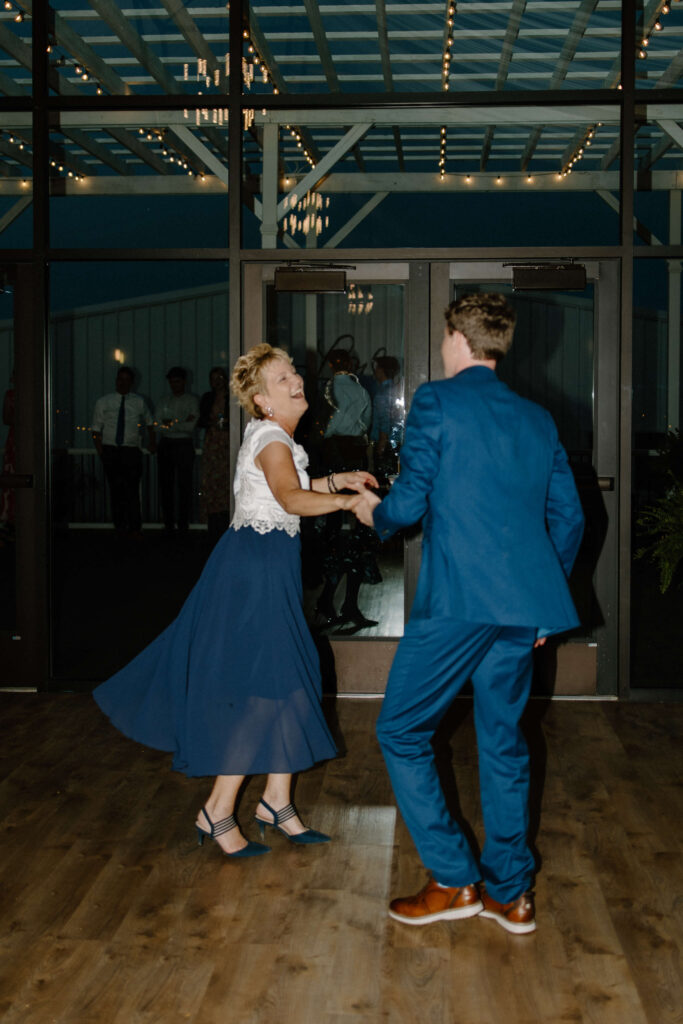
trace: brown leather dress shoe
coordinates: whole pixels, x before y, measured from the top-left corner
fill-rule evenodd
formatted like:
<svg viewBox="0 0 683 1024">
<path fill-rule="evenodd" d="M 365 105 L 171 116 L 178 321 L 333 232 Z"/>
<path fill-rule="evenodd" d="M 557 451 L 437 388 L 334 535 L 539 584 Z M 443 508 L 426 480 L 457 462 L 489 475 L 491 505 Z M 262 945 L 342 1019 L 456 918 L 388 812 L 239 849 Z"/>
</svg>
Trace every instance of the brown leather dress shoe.
<svg viewBox="0 0 683 1024">
<path fill-rule="evenodd" d="M 525 892 L 516 899 L 507 903 L 501 903 L 493 899 L 482 886 L 483 909 L 480 916 L 494 920 L 507 931 L 514 934 L 523 934 L 533 932 L 536 928 L 533 894 L 529 892 Z"/>
<path fill-rule="evenodd" d="M 449 920 L 476 916 L 483 908 L 476 885 L 472 884 L 461 887 L 443 887 L 431 879 L 422 890 L 414 896 L 394 899 L 390 904 L 389 915 L 394 919 L 410 925 L 422 925 L 441 920 Z"/>
</svg>

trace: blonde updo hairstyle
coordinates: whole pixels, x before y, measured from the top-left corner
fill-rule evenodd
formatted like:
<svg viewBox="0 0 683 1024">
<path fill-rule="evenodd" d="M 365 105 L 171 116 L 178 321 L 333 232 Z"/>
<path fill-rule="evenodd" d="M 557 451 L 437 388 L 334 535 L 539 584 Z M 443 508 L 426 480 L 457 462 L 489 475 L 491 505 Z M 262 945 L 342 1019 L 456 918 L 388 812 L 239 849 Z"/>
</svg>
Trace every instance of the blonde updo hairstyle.
<svg viewBox="0 0 683 1024">
<path fill-rule="evenodd" d="M 266 343 L 262 343 L 253 347 L 238 359 L 233 370 L 230 383 L 231 389 L 237 398 L 241 406 L 252 416 L 258 419 L 266 419 L 266 414 L 254 401 L 254 395 L 264 393 L 265 383 L 263 376 L 263 370 L 267 364 L 275 360 L 280 359 L 292 365 L 292 361 L 290 355 L 282 349 L 270 345 Z"/>
</svg>

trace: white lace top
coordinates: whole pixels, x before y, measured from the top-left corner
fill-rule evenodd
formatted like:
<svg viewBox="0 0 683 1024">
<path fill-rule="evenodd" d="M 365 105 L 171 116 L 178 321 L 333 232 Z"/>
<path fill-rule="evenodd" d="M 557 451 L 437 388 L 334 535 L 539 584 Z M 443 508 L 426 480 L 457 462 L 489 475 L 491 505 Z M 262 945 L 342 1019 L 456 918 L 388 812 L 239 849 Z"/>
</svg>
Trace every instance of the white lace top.
<svg viewBox="0 0 683 1024">
<path fill-rule="evenodd" d="M 308 455 L 302 446 L 294 442 L 284 429 L 277 424 L 267 420 L 252 420 L 247 426 L 238 456 L 233 487 L 236 500 L 235 512 L 231 525 L 236 530 L 247 525 L 262 535 L 276 529 L 285 531 L 291 536 L 295 536 L 300 530 L 300 517 L 286 512 L 273 496 L 262 470 L 258 469 L 254 462 L 257 455 L 269 444 L 274 441 L 282 442 L 290 448 L 302 489 L 309 489 Z"/>
</svg>

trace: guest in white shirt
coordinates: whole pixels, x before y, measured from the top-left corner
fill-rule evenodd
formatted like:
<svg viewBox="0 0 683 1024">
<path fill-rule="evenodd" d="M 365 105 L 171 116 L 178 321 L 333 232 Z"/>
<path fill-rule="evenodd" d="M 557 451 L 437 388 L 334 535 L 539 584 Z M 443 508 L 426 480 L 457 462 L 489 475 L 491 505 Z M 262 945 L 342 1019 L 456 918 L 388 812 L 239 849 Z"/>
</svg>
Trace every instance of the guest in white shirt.
<svg viewBox="0 0 683 1024">
<path fill-rule="evenodd" d="M 98 399 L 95 404 L 91 428 L 93 441 L 100 457 L 109 486 L 113 523 L 118 532 L 140 536 L 141 518 L 139 487 L 142 473 L 141 428 L 146 425 L 148 437 L 147 446 L 152 454 L 156 449 L 156 441 L 151 413 L 143 397 L 131 391 L 135 375 L 130 367 L 121 366 L 116 377 L 115 391 Z"/>
<path fill-rule="evenodd" d="M 197 396 L 186 392 L 186 369 L 175 365 L 166 374 L 171 392 L 164 395 L 157 404 L 155 412 L 157 428 L 160 432 L 158 454 L 160 494 L 166 534 L 173 536 L 177 522 L 178 533 L 187 533 L 189 524 L 192 496 L 192 482 L 194 455 L 194 433 L 197 426 L 199 414 L 199 400 Z M 177 485 L 177 504 L 176 499 L 176 481 Z"/>
</svg>

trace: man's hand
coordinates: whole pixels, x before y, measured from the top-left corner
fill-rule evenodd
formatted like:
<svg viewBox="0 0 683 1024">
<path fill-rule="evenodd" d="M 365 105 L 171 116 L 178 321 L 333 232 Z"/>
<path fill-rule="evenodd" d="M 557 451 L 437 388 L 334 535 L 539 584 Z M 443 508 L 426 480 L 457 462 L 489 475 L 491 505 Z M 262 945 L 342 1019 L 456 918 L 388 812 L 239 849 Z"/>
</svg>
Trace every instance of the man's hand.
<svg viewBox="0 0 683 1024">
<path fill-rule="evenodd" d="M 541 637 L 536 640 L 534 644 L 534 648 L 537 648 L 542 646 L 546 644 L 547 637 Z"/>
<path fill-rule="evenodd" d="M 374 493 L 370 490 L 366 490 L 354 500 L 351 509 L 355 514 L 360 522 L 369 527 L 374 527 L 373 514 L 375 508 L 381 503 L 381 499 Z"/>
</svg>

